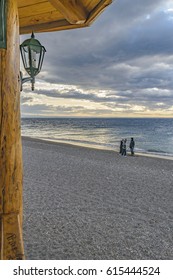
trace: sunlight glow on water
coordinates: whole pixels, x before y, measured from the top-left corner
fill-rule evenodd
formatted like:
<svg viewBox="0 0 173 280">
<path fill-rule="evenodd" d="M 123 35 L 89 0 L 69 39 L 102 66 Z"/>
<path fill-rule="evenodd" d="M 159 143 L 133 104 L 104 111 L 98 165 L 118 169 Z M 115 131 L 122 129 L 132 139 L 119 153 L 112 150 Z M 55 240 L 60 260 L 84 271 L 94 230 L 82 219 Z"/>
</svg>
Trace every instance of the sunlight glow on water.
<svg viewBox="0 0 173 280">
<path fill-rule="evenodd" d="M 93 147 L 103 148 L 108 149 L 119 150 L 119 143 L 122 138 L 127 138 L 129 144 L 131 136 L 135 138 L 136 146 L 136 151 L 140 152 L 167 155 L 173 156 L 173 119 L 143 119 L 139 118 L 133 119 L 125 119 L 121 118 L 111 119 L 87 118 L 83 119 L 75 118 L 59 118 L 57 119 L 22 119 L 22 135 L 41 139 L 45 139 L 57 142 L 62 142 Z"/>
</svg>

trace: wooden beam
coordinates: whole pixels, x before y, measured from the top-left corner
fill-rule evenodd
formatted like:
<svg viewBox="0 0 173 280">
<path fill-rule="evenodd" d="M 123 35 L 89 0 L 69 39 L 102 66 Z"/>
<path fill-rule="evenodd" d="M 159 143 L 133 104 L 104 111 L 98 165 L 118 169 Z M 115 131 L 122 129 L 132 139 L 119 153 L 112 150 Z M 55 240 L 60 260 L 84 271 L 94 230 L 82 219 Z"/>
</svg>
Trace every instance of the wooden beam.
<svg viewBox="0 0 173 280">
<path fill-rule="evenodd" d="M 22 179 L 22 154 L 21 143 L 20 120 L 20 75 L 19 30 L 18 10 L 17 5 L 17 0 L 7 1 L 8 5 L 7 12 L 7 49 L 0 49 L 0 259 L 5 260 L 11 260 L 24 259 L 22 232 Z"/>
<path fill-rule="evenodd" d="M 66 20 L 60 20 L 58 21 L 51 22 L 45 23 L 41 23 L 36 25 L 32 25 L 21 27 L 20 28 L 20 34 L 28 34 L 32 32 L 32 31 L 37 32 L 46 32 L 59 31 L 63 30 L 74 29 L 76 28 L 76 24 L 71 24 Z M 87 25 L 85 24 L 81 24 L 77 26 L 80 27 L 87 27 Z"/>
<path fill-rule="evenodd" d="M 87 20 L 88 14 L 87 10 L 85 8 L 82 4 L 80 0 L 48 0 L 56 9 L 60 11 L 67 21 L 72 24 L 83 24 Z"/>
<path fill-rule="evenodd" d="M 88 26 L 92 24 L 100 14 L 104 11 L 106 7 L 112 3 L 112 0 L 100 0 L 100 1 L 90 13 L 86 22 Z"/>
</svg>

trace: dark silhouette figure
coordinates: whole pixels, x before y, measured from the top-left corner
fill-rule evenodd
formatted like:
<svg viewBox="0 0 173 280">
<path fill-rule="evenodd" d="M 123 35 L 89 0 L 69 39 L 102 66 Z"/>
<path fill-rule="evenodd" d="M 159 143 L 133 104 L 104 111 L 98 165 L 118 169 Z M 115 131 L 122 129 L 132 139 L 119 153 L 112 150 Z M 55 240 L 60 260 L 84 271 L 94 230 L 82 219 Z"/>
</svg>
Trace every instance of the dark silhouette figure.
<svg viewBox="0 0 173 280">
<path fill-rule="evenodd" d="M 134 151 L 135 143 L 134 138 L 131 138 L 130 145 L 129 145 L 131 153 L 131 155 L 134 155 Z"/>
<path fill-rule="evenodd" d="M 120 149 L 119 153 L 122 154 L 122 150 L 123 142 L 123 138 L 120 142 Z"/>
<path fill-rule="evenodd" d="M 122 145 L 122 156 L 126 156 L 126 143 L 127 139 L 124 139 Z"/>
</svg>

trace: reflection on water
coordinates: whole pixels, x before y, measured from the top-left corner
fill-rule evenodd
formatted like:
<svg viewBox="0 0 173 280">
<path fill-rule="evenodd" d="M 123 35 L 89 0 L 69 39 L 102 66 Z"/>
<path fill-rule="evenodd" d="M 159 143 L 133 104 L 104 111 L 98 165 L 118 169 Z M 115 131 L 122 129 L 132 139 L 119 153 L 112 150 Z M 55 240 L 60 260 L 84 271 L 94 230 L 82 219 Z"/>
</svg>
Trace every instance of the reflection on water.
<svg viewBox="0 0 173 280">
<path fill-rule="evenodd" d="M 22 135 L 36 138 L 45 139 L 53 141 L 69 143 L 94 147 L 109 149 L 119 150 L 119 143 L 122 138 L 127 138 L 129 144 L 130 137 L 134 137 L 136 141 L 136 151 L 141 152 L 145 152 L 157 154 L 173 155 L 173 119 L 129 119 L 121 118 L 111 119 L 89 118 L 60 118 L 56 119 L 22 119 Z"/>
</svg>

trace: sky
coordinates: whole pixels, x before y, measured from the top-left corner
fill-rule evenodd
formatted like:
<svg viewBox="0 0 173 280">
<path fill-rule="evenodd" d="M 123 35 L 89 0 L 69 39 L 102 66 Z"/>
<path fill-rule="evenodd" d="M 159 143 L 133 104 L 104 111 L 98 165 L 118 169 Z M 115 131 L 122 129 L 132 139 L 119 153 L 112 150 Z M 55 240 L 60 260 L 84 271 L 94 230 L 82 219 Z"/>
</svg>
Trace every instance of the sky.
<svg viewBox="0 0 173 280">
<path fill-rule="evenodd" d="M 44 45 L 47 50 L 43 64 L 42 70 L 36 78 L 35 90 L 32 93 L 30 83 L 24 84 L 21 94 L 21 113 L 22 117 L 138 117 L 173 117 L 173 0 L 116 0 L 104 11 L 90 27 L 76 29 L 56 32 L 44 33 L 35 34 L 37 39 Z M 21 36 L 21 42 L 28 36 Z"/>
</svg>

